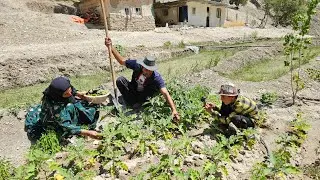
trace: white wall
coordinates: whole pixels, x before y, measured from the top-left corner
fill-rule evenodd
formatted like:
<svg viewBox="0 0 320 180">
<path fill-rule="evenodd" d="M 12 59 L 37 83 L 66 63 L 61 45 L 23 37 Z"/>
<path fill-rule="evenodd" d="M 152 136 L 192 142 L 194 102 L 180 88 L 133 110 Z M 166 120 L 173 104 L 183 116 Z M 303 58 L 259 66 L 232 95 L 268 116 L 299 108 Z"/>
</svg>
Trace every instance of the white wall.
<svg viewBox="0 0 320 180">
<path fill-rule="evenodd" d="M 209 26 L 212 27 L 216 27 L 223 26 L 226 18 L 226 8 L 222 6 L 221 7 L 217 6 L 209 5 L 211 4 L 206 4 L 198 2 L 189 2 L 187 3 L 188 9 L 188 25 L 199 26 L 201 26 L 206 27 L 207 9 L 208 6 L 209 8 Z M 220 18 L 217 18 L 217 8 L 220 8 L 221 10 L 221 24 L 220 22 Z M 196 15 L 192 14 L 192 9 L 195 8 L 196 8 Z"/>
<path fill-rule="evenodd" d="M 226 8 L 222 6 L 223 7 L 215 6 L 211 6 L 210 9 L 210 26 L 213 27 L 221 27 L 223 26 L 226 19 Z M 217 9 L 220 8 L 221 10 L 221 18 L 217 18 Z"/>
<path fill-rule="evenodd" d="M 187 2 L 188 10 L 188 25 L 199 26 L 206 26 L 207 8 L 208 7 L 203 4 L 198 2 Z M 197 8 L 196 9 L 195 15 L 191 13 L 193 8 Z"/>
</svg>

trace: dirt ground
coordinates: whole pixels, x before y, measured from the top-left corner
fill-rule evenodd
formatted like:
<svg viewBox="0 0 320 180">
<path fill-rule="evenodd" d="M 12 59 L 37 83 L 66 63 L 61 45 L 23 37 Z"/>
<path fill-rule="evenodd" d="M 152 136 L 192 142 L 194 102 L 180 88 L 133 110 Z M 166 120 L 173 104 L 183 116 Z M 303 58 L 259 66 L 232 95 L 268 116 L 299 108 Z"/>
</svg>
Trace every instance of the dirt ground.
<svg viewBox="0 0 320 180">
<path fill-rule="evenodd" d="M 26 86 L 47 81 L 57 74 L 72 75 L 84 75 L 91 74 L 98 71 L 104 71 L 108 66 L 104 42 L 105 32 L 101 29 L 88 29 L 85 25 L 72 22 L 71 17 L 74 15 L 61 14 L 53 13 L 52 9 L 63 1 L 57 3 L 53 0 L 35 1 L 20 0 L 13 2 L 9 0 L 2 0 L 0 10 L 0 43 L 0 75 L 0 89 L 5 89 L 17 86 Z M 197 28 L 186 27 L 178 29 L 157 28 L 153 31 L 141 32 L 121 32 L 111 31 L 109 35 L 113 38 L 113 43 L 121 45 L 128 49 L 127 54 L 128 57 L 140 57 L 149 54 L 153 54 L 159 58 L 166 57 L 167 53 L 164 49 L 156 49 L 168 41 L 177 44 L 182 41 L 187 44 L 194 42 L 220 42 L 222 43 L 240 41 L 244 39 L 257 38 L 276 38 L 283 37 L 286 33 L 291 32 L 289 29 L 279 29 L 275 28 L 263 29 L 257 29 L 246 27 L 224 28 Z"/>
<path fill-rule="evenodd" d="M 88 74 L 105 70 L 107 66 L 105 48 L 103 41 L 105 34 L 103 30 L 89 29 L 84 25 L 73 23 L 70 15 L 52 13 L 51 6 L 55 1 L 44 0 L 39 8 L 37 3 L 26 5 L 27 0 L 1 0 L 0 6 L 0 89 L 29 85 L 45 81 L 55 74 Z M 307 79 L 306 87 L 299 95 L 300 100 L 297 106 L 290 106 L 290 91 L 289 76 L 286 75 L 276 80 L 261 82 L 251 82 L 232 80 L 219 75 L 220 72 L 241 67 L 244 59 L 260 59 L 265 56 L 272 57 L 278 53 L 275 46 L 266 51 L 259 49 L 250 49 L 235 55 L 229 59 L 235 66 L 221 63 L 215 68 L 206 70 L 185 77 L 181 80 L 191 86 L 198 84 L 209 87 L 215 92 L 222 83 L 232 81 L 240 88 L 243 95 L 256 99 L 266 92 L 276 92 L 282 97 L 270 108 L 266 108 L 269 119 L 270 128 L 262 130 L 261 135 L 270 147 L 274 149 L 274 141 L 280 134 L 284 133 L 289 121 L 293 119 L 298 112 L 304 112 L 303 116 L 312 126 L 298 160 L 299 164 L 310 164 L 320 156 L 316 151 L 320 146 L 320 92 L 320 83 Z M 158 47 L 162 46 L 164 42 L 169 41 L 176 44 L 183 40 L 185 42 L 227 42 L 231 40 L 238 40 L 249 38 L 253 33 L 257 33 L 258 37 L 269 38 L 279 38 L 292 31 L 288 29 L 256 29 L 245 27 L 239 28 L 187 28 L 176 30 L 161 28 L 146 32 L 109 32 L 115 44 L 121 44 L 129 49 L 128 56 L 135 57 L 151 53 L 160 57 L 170 53 Z M 28 150 L 30 143 L 23 129 L 25 111 L 23 110 L 14 115 L 0 109 L 0 157 L 6 157 L 17 166 L 24 163 L 24 155 Z M 229 179 L 247 179 L 251 167 L 262 155 L 261 148 L 243 157 L 243 161 L 232 165 Z M 309 67 L 320 69 L 320 61 L 313 61 L 312 63 L 305 65 L 304 69 Z"/>
</svg>

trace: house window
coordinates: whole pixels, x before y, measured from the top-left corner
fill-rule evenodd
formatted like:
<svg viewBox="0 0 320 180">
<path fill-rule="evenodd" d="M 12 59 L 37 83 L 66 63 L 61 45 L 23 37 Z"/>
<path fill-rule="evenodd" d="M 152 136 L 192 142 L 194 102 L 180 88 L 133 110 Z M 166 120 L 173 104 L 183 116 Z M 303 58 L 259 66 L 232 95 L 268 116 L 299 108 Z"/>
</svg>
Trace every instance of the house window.
<svg viewBox="0 0 320 180">
<path fill-rule="evenodd" d="M 196 8 L 192 8 L 192 14 L 195 15 L 196 13 Z"/>
<path fill-rule="evenodd" d="M 221 18 L 221 8 L 217 8 L 217 15 L 216 13 L 217 18 Z"/>
<path fill-rule="evenodd" d="M 125 14 L 128 15 L 129 15 L 129 8 L 125 8 Z"/>
<path fill-rule="evenodd" d="M 163 15 L 164 16 L 168 16 L 169 12 L 168 13 L 168 9 L 163 9 L 163 13 L 162 11 Z"/>
<path fill-rule="evenodd" d="M 141 12 L 141 8 L 135 8 L 136 12 L 137 15 L 141 15 L 142 13 Z"/>
</svg>

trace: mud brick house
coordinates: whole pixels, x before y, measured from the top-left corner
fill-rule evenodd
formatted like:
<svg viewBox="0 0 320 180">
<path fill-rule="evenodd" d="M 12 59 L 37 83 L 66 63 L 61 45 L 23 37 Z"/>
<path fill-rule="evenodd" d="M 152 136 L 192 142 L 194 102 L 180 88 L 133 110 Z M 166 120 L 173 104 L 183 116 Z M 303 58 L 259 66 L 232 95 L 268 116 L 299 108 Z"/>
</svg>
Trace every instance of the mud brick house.
<svg viewBox="0 0 320 180">
<path fill-rule="evenodd" d="M 155 20 L 153 14 L 153 0 L 104 0 L 105 5 L 107 13 L 107 17 L 108 27 L 110 30 L 129 31 L 144 31 L 153 30 L 155 27 Z M 99 13 L 101 18 L 101 22 L 103 22 L 103 18 L 102 11 L 100 5 L 100 0 L 81 0 L 79 4 L 79 10 L 83 13 L 90 11 L 95 11 Z"/>
<path fill-rule="evenodd" d="M 227 0 L 155 0 L 154 7 L 156 23 L 159 26 L 165 26 L 167 22 L 170 25 L 178 25 L 184 23 L 191 26 L 202 27 L 222 27 L 226 19 L 227 8 L 228 4 Z"/>
</svg>

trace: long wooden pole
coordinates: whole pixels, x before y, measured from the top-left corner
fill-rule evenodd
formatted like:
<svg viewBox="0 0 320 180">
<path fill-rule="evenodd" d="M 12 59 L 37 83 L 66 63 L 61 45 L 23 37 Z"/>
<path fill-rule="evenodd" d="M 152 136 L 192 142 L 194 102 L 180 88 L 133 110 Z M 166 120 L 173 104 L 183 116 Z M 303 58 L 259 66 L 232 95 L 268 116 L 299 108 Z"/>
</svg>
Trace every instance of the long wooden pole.
<svg viewBox="0 0 320 180">
<path fill-rule="evenodd" d="M 109 55 L 109 59 L 112 75 L 112 77 L 114 92 L 116 102 L 118 102 L 118 96 L 116 84 L 115 75 L 114 65 L 112 59 L 111 45 L 108 45 L 107 48 Z M 108 37 L 108 28 L 106 12 L 105 7 L 104 0 L 100 0 L 101 5 L 103 14 L 104 24 L 105 27 L 106 37 Z"/>
</svg>

